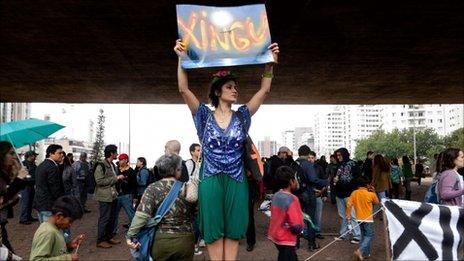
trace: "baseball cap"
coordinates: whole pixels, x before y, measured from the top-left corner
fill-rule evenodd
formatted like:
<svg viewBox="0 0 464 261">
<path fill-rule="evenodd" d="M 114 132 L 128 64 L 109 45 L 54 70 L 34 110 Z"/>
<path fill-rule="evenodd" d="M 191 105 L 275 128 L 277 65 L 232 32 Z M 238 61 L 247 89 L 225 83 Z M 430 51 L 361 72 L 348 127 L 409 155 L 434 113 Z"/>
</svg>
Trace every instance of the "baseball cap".
<svg viewBox="0 0 464 261">
<path fill-rule="evenodd" d="M 25 156 L 25 158 L 35 155 L 34 156 L 40 155 L 39 154 L 33 151 L 27 151 L 24 156 Z"/>
<path fill-rule="evenodd" d="M 129 158 L 129 156 L 127 154 L 123 153 L 119 155 L 118 158 L 120 160 L 124 160 L 124 159 L 128 160 Z"/>
</svg>

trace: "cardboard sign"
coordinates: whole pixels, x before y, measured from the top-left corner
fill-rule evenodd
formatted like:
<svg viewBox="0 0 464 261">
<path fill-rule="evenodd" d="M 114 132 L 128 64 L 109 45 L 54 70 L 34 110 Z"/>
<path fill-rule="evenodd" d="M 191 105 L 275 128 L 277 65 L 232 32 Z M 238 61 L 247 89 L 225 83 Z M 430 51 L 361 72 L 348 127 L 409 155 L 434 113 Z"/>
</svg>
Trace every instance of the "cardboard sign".
<svg viewBox="0 0 464 261">
<path fill-rule="evenodd" d="M 250 64 L 261 64 L 273 61 L 272 53 L 268 48 L 271 43 L 271 39 L 266 11 L 264 4 L 259 4 L 234 7 L 216 7 L 193 5 L 177 5 L 177 20 L 179 36 L 186 45 L 188 57 L 181 58 L 181 66 L 184 68 L 198 68 L 222 66 L 230 66 Z"/>
</svg>

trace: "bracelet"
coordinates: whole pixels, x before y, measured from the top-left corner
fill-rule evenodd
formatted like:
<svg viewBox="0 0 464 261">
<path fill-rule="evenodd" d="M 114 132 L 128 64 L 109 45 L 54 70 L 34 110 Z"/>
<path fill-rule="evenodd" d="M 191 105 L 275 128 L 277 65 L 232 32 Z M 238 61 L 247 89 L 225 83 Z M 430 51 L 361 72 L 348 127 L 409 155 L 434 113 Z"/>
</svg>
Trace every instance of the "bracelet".
<svg viewBox="0 0 464 261">
<path fill-rule="evenodd" d="M 272 79 L 274 76 L 272 72 L 265 72 L 262 74 L 262 78 L 268 78 Z"/>
</svg>

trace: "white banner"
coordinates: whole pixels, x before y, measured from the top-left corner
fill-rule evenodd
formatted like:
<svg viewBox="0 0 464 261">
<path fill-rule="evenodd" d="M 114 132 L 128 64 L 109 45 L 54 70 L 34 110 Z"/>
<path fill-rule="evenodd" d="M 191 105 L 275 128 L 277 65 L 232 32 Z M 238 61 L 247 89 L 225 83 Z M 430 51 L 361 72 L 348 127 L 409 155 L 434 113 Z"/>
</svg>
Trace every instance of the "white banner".
<svg viewBox="0 0 464 261">
<path fill-rule="evenodd" d="M 388 222 L 388 227 L 393 260 L 457 260 L 459 242 L 464 238 L 464 208 L 402 200 L 393 200 L 385 199 L 381 201 L 385 209 Z"/>
</svg>

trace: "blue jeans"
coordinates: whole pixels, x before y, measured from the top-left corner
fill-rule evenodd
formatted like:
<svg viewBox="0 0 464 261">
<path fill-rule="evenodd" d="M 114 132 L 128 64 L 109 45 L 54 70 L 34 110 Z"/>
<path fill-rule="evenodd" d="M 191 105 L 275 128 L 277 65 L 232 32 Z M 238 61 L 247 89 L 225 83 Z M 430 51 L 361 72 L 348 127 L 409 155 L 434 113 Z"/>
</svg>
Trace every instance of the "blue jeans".
<svg viewBox="0 0 464 261">
<path fill-rule="evenodd" d="M 322 216 L 323 206 L 323 202 L 321 197 L 317 197 L 316 200 L 316 211 L 314 219 L 315 220 L 316 230 L 316 235 L 320 235 L 322 230 Z"/>
<path fill-rule="evenodd" d="M 347 198 L 342 198 L 336 197 L 336 199 L 338 214 L 341 219 L 340 236 L 346 237 L 345 232 L 346 234 L 349 229 L 348 228 L 348 222 L 346 219 L 346 204 L 348 200 L 348 196 Z M 355 228 L 350 232 L 353 233 L 353 239 L 360 240 L 361 236 L 361 232 L 359 227 L 357 225 L 355 213 L 354 208 L 352 208 L 351 218 L 350 222 L 353 228 Z"/>
<path fill-rule="evenodd" d="M 306 191 L 299 195 L 299 198 L 300 202 L 303 212 L 307 214 L 311 217 L 312 222 L 314 223 L 315 218 L 316 206 L 316 198 L 314 192 L 310 191 Z M 316 246 L 315 237 L 316 233 L 315 229 L 313 229 L 309 221 L 305 220 L 304 221 L 305 224 L 304 235 L 308 241 L 309 248 L 310 246 L 314 247 Z"/>
<path fill-rule="evenodd" d="M 47 222 L 48 218 L 52 216 L 52 212 L 50 211 L 39 211 L 38 215 L 39 223 Z M 72 242 L 71 241 L 71 231 L 69 228 L 63 230 L 63 235 L 65 239 L 66 243 Z"/>
<path fill-rule="evenodd" d="M 361 236 L 360 247 L 363 257 L 368 257 L 370 254 L 371 245 L 374 235 L 374 222 L 363 222 L 365 223 L 360 223 Z"/>
<path fill-rule="evenodd" d="M 128 218 L 130 224 L 135 214 L 135 210 L 133 206 L 133 201 L 132 203 L 133 195 L 131 194 L 126 194 L 124 195 L 118 196 L 117 201 L 116 214 L 116 218 L 114 230 L 114 234 L 117 234 L 118 230 L 119 222 L 119 213 L 121 209 L 122 208 L 123 208 Z"/>
<path fill-rule="evenodd" d="M 386 193 L 384 192 L 378 192 L 376 193 L 380 202 L 381 202 L 383 198 L 386 198 Z M 380 209 L 381 205 L 382 204 L 377 204 L 375 205 L 374 206 L 374 213 L 378 211 Z M 379 215 L 378 212 L 375 216 Z"/>
<path fill-rule="evenodd" d="M 21 192 L 21 207 L 20 222 L 24 222 L 31 221 L 32 219 L 32 208 L 35 191 L 33 185 L 27 185 Z"/>
</svg>

